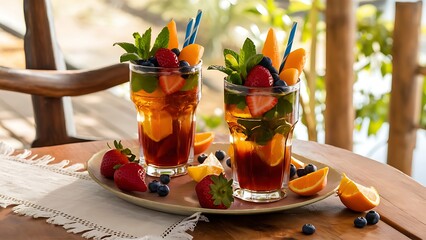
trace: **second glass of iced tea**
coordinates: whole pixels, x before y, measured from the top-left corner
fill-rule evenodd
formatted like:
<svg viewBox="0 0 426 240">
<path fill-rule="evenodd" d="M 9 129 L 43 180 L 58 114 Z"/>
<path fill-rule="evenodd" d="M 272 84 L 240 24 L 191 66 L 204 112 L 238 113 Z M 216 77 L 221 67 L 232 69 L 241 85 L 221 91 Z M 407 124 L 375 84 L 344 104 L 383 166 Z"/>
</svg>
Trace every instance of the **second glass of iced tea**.
<svg viewBox="0 0 426 240">
<path fill-rule="evenodd" d="M 224 85 L 225 118 L 229 127 L 231 138 L 231 147 L 233 150 L 233 157 L 232 164 L 234 184 L 234 196 L 243 200 L 253 202 L 271 202 L 280 200 L 286 196 L 286 190 L 290 174 L 290 170 L 292 139 L 293 130 L 298 118 L 299 94 L 299 83 L 291 86 L 269 87 L 248 87 L 231 83 L 225 79 Z M 253 101 L 262 102 L 274 97 L 278 101 L 273 108 L 260 116 L 253 116 L 249 110 L 248 105 L 248 101 Z"/>
<path fill-rule="evenodd" d="M 159 176 L 162 174 L 168 174 L 172 176 L 186 175 L 188 162 L 193 160 L 193 146 L 195 130 L 195 115 L 196 109 L 201 97 L 201 62 L 197 65 L 178 68 L 168 68 L 144 66 L 130 63 L 130 84 L 131 98 L 137 110 L 138 129 L 140 146 L 140 160 L 145 165 L 146 173 L 151 176 Z M 184 83 L 178 91 L 170 93 L 165 93 L 162 89 L 172 86 L 176 81 L 183 82 L 184 79 Z"/>
</svg>

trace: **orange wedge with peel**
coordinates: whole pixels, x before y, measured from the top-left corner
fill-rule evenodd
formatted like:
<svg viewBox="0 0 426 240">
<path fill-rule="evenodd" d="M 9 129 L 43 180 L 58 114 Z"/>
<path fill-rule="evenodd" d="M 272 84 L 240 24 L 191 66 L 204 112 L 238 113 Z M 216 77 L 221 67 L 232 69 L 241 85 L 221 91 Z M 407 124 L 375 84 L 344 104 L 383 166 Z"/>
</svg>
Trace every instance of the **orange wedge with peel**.
<svg viewBox="0 0 426 240">
<path fill-rule="evenodd" d="M 194 154 L 197 155 L 202 153 L 208 149 L 212 143 L 215 135 L 214 132 L 203 132 L 201 133 L 197 133 L 195 134 L 194 145 Z"/>
<path fill-rule="evenodd" d="M 273 28 L 270 28 L 267 35 L 262 51 L 263 55 L 270 58 L 272 62 L 272 65 L 278 72 L 280 64 L 280 59 L 278 42 L 276 36 L 276 34 Z"/>
<path fill-rule="evenodd" d="M 222 165 L 212 152 L 210 153 L 203 163 L 196 166 L 189 166 L 187 170 L 188 170 L 188 174 L 194 181 L 198 182 L 202 180 L 205 177 L 209 175 L 220 175 L 220 174 L 225 172 L 225 171 Z"/>
<path fill-rule="evenodd" d="M 379 205 L 380 201 L 380 196 L 377 191 L 374 187 L 366 187 L 362 185 L 357 183 L 350 179 L 349 179 L 344 173 L 338 189 L 337 193 L 342 203 L 348 208 L 354 211 L 358 212 L 362 212 L 370 210 Z"/>
<path fill-rule="evenodd" d="M 178 48 L 178 37 L 176 25 L 175 21 L 172 19 L 167 25 L 168 31 L 169 29 L 169 34 L 168 49 Z"/>
<path fill-rule="evenodd" d="M 297 168 L 295 169 L 303 168 L 305 167 L 305 163 L 304 163 L 301 161 L 292 156 L 291 157 L 291 163 Z"/>
<path fill-rule="evenodd" d="M 192 67 L 200 62 L 204 52 L 204 47 L 198 44 L 189 44 L 182 49 L 179 55 L 179 61 L 186 60 Z"/>
<path fill-rule="evenodd" d="M 316 171 L 290 181 L 288 185 L 289 189 L 295 193 L 302 196 L 310 196 L 314 195 L 325 188 L 327 184 L 327 177 L 329 170 L 328 166 L 323 168 Z"/>
<path fill-rule="evenodd" d="M 299 48 L 289 53 L 289 54 L 287 57 L 285 64 L 283 68 L 283 72 L 286 69 L 292 68 L 296 68 L 298 71 L 299 77 L 303 70 L 304 66 L 306 62 L 306 53 L 305 49 L 301 48 Z"/>
<path fill-rule="evenodd" d="M 292 85 L 296 84 L 299 78 L 299 73 L 298 69 L 294 68 L 286 68 L 288 69 L 283 69 L 283 70 L 279 75 L 280 79 L 284 81 L 285 81 L 288 86 L 292 86 Z"/>
</svg>

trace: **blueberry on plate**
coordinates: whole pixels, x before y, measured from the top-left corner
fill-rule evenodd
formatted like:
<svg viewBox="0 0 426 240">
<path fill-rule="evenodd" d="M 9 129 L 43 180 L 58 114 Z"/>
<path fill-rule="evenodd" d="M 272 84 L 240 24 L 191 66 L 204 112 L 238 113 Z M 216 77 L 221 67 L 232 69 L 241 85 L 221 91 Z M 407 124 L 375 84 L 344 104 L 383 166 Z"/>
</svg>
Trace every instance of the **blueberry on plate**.
<svg viewBox="0 0 426 240">
<path fill-rule="evenodd" d="M 231 162 L 231 158 L 229 156 L 226 160 L 226 165 L 230 168 L 232 168 Z"/>
<path fill-rule="evenodd" d="M 296 170 L 297 175 L 298 177 L 302 177 L 302 176 L 306 175 L 305 169 L 304 168 L 300 168 Z"/>
<path fill-rule="evenodd" d="M 307 164 L 304 169 L 305 169 L 305 174 L 307 174 L 317 171 L 317 167 L 313 164 Z"/>
<path fill-rule="evenodd" d="M 366 218 L 362 217 L 357 217 L 354 221 L 354 226 L 358 228 L 362 228 L 366 226 L 367 225 L 367 221 Z"/>
<path fill-rule="evenodd" d="M 224 151 L 222 150 L 218 150 L 216 151 L 215 152 L 215 157 L 220 161 L 224 160 L 224 159 L 226 155 Z"/>
<path fill-rule="evenodd" d="M 304 224 L 302 227 L 302 233 L 304 233 L 306 235 L 313 235 L 311 234 L 315 233 L 316 229 L 314 225 L 310 224 Z"/>
<path fill-rule="evenodd" d="M 200 164 L 205 163 L 203 162 L 207 159 L 208 155 L 204 153 L 200 154 L 197 158 L 197 159 Z"/>
<path fill-rule="evenodd" d="M 160 183 L 156 180 L 151 181 L 148 185 L 148 188 L 151 193 L 153 193 L 157 192 L 158 186 L 160 186 Z"/>
<path fill-rule="evenodd" d="M 380 219 L 380 215 L 376 211 L 372 210 L 368 212 L 365 217 L 367 221 L 368 226 L 369 225 L 373 225 L 378 223 Z"/>
<path fill-rule="evenodd" d="M 293 164 L 290 164 L 290 178 L 293 178 L 296 174 L 297 169 L 296 168 Z"/>
<path fill-rule="evenodd" d="M 159 185 L 157 191 L 157 192 L 160 197 L 164 197 L 168 195 L 170 191 L 170 188 L 166 185 Z"/>
<path fill-rule="evenodd" d="M 170 181 L 170 175 L 166 174 L 161 174 L 160 177 L 160 182 L 163 184 L 168 184 Z"/>
</svg>

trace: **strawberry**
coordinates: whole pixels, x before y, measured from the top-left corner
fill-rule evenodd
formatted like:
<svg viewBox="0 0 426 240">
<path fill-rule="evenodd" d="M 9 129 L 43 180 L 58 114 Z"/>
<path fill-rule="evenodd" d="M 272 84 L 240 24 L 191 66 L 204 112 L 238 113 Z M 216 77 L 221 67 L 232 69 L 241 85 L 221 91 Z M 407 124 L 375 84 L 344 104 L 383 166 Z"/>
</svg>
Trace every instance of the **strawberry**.
<svg viewBox="0 0 426 240">
<path fill-rule="evenodd" d="M 164 48 L 159 48 L 155 54 L 155 58 L 157 59 L 159 66 L 164 67 L 172 68 L 179 67 L 179 63 L 177 55 L 172 51 L 170 49 Z"/>
<path fill-rule="evenodd" d="M 147 186 L 145 182 L 145 171 L 142 166 L 135 162 L 130 162 L 123 165 L 117 167 L 117 169 L 114 174 L 114 182 L 118 188 L 124 191 L 136 191 L 143 192 L 147 191 Z"/>
<path fill-rule="evenodd" d="M 258 117 L 263 115 L 263 114 L 271 109 L 277 104 L 278 100 L 276 97 L 267 95 L 248 95 L 250 96 L 246 96 L 246 102 L 252 116 L 254 117 Z"/>
<path fill-rule="evenodd" d="M 257 65 L 252 68 L 248 74 L 246 79 L 244 85 L 248 87 L 271 87 L 273 84 L 273 78 L 269 70 L 261 65 Z"/>
<path fill-rule="evenodd" d="M 180 90 L 185 84 L 185 79 L 183 78 L 179 75 L 161 75 L 159 78 L 159 83 L 161 88 L 165 94 L 171 94 L 176 92 Z"/>
<path fill-rule="evenodd" d="M 136 156 L 132 153 L 130 149 L 126 148 L 124 149 L 122 143 L 121 145 L 121 141 L 117 142 L 118 141 L 114 140 L 114 149 L 109 150 L 104 154 L 101 162 L 100 171 L 103 176 L 112 179 L 114 175 L 115 170 L 114 168 L 115 166 L 120 164 L 121 165 L 127 163 L 131 161 L 134 161 Z M 107 144 L 110 149 L 111 147 Z"/>
<path fill-rule="evenodd" d="M 197 184 L 195 188 L 199 203 L 203 208 L 222 209 L 226 209 L 230 207 L 232 202 L 234 201 L 233 197 L 232 184 L 232 179 L 228 181 L 223 174 L 218 175 L 220 176 L 214 175 L 209 175 L 205 177 Z"/>
</svg>

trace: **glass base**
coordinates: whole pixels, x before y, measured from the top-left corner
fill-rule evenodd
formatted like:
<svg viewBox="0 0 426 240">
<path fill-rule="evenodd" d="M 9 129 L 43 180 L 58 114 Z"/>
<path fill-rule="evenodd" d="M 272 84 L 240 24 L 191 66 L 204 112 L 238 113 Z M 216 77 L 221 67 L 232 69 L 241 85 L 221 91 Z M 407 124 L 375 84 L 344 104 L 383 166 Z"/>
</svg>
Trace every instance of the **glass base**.
<svg viewBox="0 0 426 240">
<path fill-rule="evenodd" d="M 264 203 L 273 202 L 279 201 L 287 196 L 286 190 L 285 189 L 281 189 L 274 191 L 253 191 L 245 189 L 239 188 L 235 188 L 233 194 L 233 196 L 242 200 L 250 202 Z"/>
<path fill-rule="evenodd" d="M 167 174 L 171 176 L 169 177 L 174 177 L 184 175 L 187 173 L 187 164 L 184 164 L 180 165 L 172 167 L 163 167 L 151 165 L 145 165 L 146 174 L 150 176 L 156 177 L 160 177 L 161 174 Z"/>
</svg>

